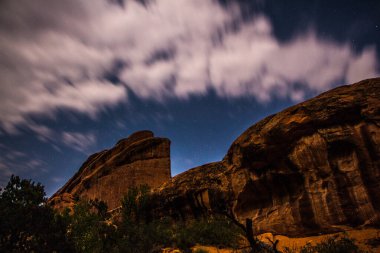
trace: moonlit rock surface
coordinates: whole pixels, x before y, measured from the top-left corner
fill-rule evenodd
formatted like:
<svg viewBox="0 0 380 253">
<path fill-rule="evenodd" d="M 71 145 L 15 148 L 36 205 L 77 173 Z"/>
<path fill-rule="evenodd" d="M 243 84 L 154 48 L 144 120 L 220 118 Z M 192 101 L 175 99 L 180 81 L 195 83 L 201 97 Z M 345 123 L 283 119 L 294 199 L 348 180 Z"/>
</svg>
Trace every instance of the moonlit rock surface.
<svg viewBox="0 0 380 253">
<path fill-rule="evenodd" d="M 106 202 L 110 210 L 120 206 L 122 197 L 127 193 L 130 187 L 137 186 L 145 184 L 153 188 L 157 187 L 171 178 L 170 161 L 170 139 L 154 137 L 152 132 L 148 131 L 141 131 L 131 135 L 128 138 L 120 140 L 112 149 L 103 151 L 92 155 L 87 159 L 76 174 L 58 191 L 51 197 L 49 201 L 55 208 L 60 209 L 72 206 L 76 197 L 87 199 L 98 199 Z"/>
<path fill-rule="evenodd" d="M 379 224 L 380 201 L 380 78 L 366 80 L 350 85 L 339 87 L 262 120 L 245 131 L 232 145 L 222 161 L 198 167 L 178 175 L 162 186 L 155 190 L 152 205 L 152 212 L 157 216 L 168 215 L 186 219 L 220 209 L 221 204 L 231 208 L 239 219 L 252 218 L 256 233 L 269 232 L 294 236 L 303 236 L 309 234 L 326 233 L 364 225 L 375 225 Z"/>
</svg>

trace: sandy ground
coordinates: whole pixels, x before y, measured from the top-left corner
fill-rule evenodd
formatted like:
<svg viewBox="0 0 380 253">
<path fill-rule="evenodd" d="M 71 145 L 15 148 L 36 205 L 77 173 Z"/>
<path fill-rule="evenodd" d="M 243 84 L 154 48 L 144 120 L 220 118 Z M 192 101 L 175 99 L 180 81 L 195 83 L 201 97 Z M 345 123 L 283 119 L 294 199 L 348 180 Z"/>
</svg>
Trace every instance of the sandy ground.
<svg viewBox="0 0 380 253">
<path fill-rule="evenodd" d="M 275 240 L 279 240 L 278 247 L 279 250 L 283 250 L 285 246 L 298 252 L 299 248 L 309 243 L 313 245 L 321 242 L 333 236 L 347 236 L 355 240 L 361 249 L 366 250 L 370 250 L 374 253 L 380 253 L 380 229 L 363 229 L 359 230 L 350 230 L 344 233 L 337 233 L 333 234 L 316 236 L 301 238 L 291 238 L 284 236 L 278 235 L 274 237 L 271 233 L 267 233 L 258 237 L 264 242 L 268 242 L 268 238 L 273 241 Z M 238 251 L 230 249 L 218 249 L 214 247 L 202 246 L 196 246 L 193 250 L 201 248 L 206 250 L 210 253 L 233 253 Z M 368 239 L 378 238 L 379 244 L 376 248 L 372 247 L 368 245 Z"/>
</svg>

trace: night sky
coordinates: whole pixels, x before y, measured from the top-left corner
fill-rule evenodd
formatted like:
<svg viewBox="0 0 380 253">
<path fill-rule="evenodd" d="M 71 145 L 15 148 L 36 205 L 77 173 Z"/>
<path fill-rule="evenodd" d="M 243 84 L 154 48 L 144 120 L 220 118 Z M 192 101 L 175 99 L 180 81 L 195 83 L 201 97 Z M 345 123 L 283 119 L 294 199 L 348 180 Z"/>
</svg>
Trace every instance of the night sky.
<svg viewBox="0 0 380 253">
<path fill-rule="evenodd" d="M 380 72 L 380 1 L 315 1 L 311 0 L 271 1 L 154 0 L 150 1 L 96 0 L 0 0 L 0 186 L 4 186 L 12 173 L 44 184 L 48 195 L 52 194 L 71 177 L 90 154 L 112 147 L 117 141 L 138 130 L 152 129 L 156 136 L 167 137 L 171 140 L 172 174 L 174 175 L 193 167 L 222 159 L 230 144 L 248 127 L 265 117 L 336 86 L 378 76 Z"/>
</svg>

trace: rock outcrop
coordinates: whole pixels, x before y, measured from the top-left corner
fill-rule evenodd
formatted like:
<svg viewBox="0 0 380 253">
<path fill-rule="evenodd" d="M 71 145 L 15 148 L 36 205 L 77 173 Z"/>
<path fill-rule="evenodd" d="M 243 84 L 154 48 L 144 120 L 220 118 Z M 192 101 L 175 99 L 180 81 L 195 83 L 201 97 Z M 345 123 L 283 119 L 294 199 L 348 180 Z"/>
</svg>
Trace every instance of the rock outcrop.
<svg viewBox="0 0 380 253">
<path fill-rule="evenodd" d="M 128 138 L 120 140 L 112 149 L 99 152 L 90 156 L 84 163 L 76 174 L 58 191 L 51 197 L 49 201 L 55 208 L 60 209 L 72 206 L 75 198 L 96 199 L 105 201 L 110 209 L 120 206 L 121 199 L 127 192 L 130 187 L 146 184 L 152 188 L 157 187 L 171 178 L 170 161 L 170 139 L 154 137 L 153 133 L 149 131 L 141 131 L 131 135 Z"/>
<path fill-rule="evenodd" d="M 380 78 L 365 80 L 352 85 L 339 87 L 262 120 L 245 131 L 231 146 L 227 154 L 222 161 L 195 168 L 178 175 L 154 191 L 151 209 L 156 216 L 169 215 L 177 217 L 187 218 L 221 210 L 221 205 L 230 210 L 240 219 L 252 218 L 256 233 L 270 232 L 292 236 L 331 232 L 344 229 L 348 226 L 355 227 L 366 225 L 375 225 L 379 224 L 380 203 Z"/>
</svg>

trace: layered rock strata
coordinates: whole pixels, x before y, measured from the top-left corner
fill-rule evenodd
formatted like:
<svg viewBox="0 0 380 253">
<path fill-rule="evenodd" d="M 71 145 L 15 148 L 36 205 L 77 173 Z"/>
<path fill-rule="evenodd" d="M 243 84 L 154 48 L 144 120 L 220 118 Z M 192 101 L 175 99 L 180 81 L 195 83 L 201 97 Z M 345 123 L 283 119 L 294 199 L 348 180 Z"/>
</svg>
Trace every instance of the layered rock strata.
<svg viewBox="0 0 380 253">
<path fill-rule="evenodd" d="M 129 188 L 140 185 L 145 184 L 153 188 L 157 187 L 171 178 L 170 161 L 170 139 L 154 137 L 153 133 L 149 131 L 141 131 L 131 135 L 125 139 L 120 140 L 112 149 L 102 151 L 92 155 L 87 159 L 76 174 L 58 191 L 50 198 L 49 202 L 56 208 L 60 209 L 72 206 L 75 198 L 94 199 L 105 200 L 110 210 L 120 206 L 121 198 L 126 194 Z"/>
<path fill-rule="evenodd" d="M 151 209 L 156 216 L 168 215 L 184 219 L 220 211 L 222 207 L 231 211 L 242 221 L 246 218 L 252 218 L 256 233 L 270 232 L 292 236 L 299 236 L 343 230 L 349 227 L 379 224 L 380 200 L 380 77 L 362 81 L 356 84 L 339 87 L 266 118 L 249 128 L 233 143 L 222 161 L 195 168 L 178 175 L 154 191 Z"/>
</svg>

